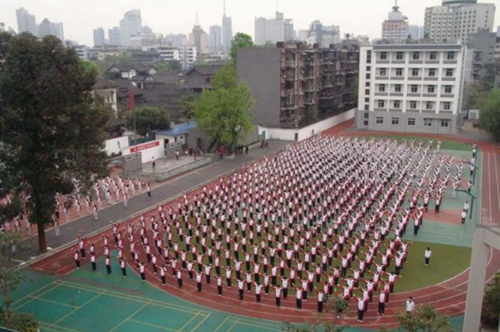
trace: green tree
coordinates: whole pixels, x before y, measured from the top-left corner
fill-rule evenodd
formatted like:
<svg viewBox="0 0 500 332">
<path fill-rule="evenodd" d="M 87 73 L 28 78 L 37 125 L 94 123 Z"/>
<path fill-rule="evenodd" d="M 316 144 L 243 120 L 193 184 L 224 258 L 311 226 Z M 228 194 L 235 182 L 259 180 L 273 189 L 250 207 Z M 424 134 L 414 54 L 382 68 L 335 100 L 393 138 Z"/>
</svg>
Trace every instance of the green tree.
<svg viewBox="0 0 500 332">
<path fill-rule="evenodd" d="M 40 40 L 29 34 L 22 34 L 10 39 L 4 61 L 0 67 L 0 140 L 3 144 L 0 162 L 4 164 L 10 176 L 18 181 L 17 185 L 25 194 L 30 196 L 30 204 L 26 206 L 29 222 L 37 225 L 40 252 L 46 252 L 45 225 L 51 223 L 55 207 L 55 193 L 66 194 L 74 192 L 74 180 L 78 180 L 83 190 L 90 186 L 92 176 L 106 174 L 105 154 L 102 150 L 105 137 L 104 127 L 107 120 L 106 113 L 99 104 L 94 102 L 91 90 L 95 82 L 95 75 L 84 70 L 80 60 L 74 50 L 64 47 L 60 40 L 52 36 Z"/>
<path fill-rule="evenodd" d="M 170 126 L 170 120 L 168 114 L 159 107 L 140 107 L 142 108 L 135 109 L 133 113 L 128 113 L 126 117 L 126 124 L 128 129 L 133 130 L 134 128 L 134 117 L 135 119 L 135 129 L 137 133 L 142 136 L 146 135 L 153 130 L 160 129 L 168 129 Z"/>
<path fill-rule="evenodd" d="M 431 305 L 426 303 L 417 307 L 412 315 L 408 315 L 404 310 L 397 313 L 396 317 L 402 330 L 408 332 L 417 332 L 421 331 L 428 332 L 445 332 L 452 331 L 450 321 L 448 316 L 440 313 Z"/>
<path fill-rule="evenodd" d="M 158 59 L 154 64 L 155 68 L 156 68 L 158 73 L 164 73 L 169 71 L 170 69 L 170 67 L 167 62 L 163 59 Z"/>
<path fill-rule="evenodd" d="M 181 113 L 182 117 L 186 120 L 190 120 L 192 118 L 193 114 L 194 107 L 197 96 L 193 94 L 189 93 L 188 94 L 184 94 L 180 99 L 180 103 Z"/>
<path fill-rule="evenodd" d="M 497 328 L 499 323 L 500 309 L 500 273 L 499 271 L 489 283 L 485 292 L 483 302 L 481 319 L 483 324 L 491 328 Z"/>
<path fill-rule="evenodd" d="M 100 74 L 103 76 L 109 68 L 116 64 L 125 64 L 130 65 L 134 63 L 134 59 L 131 54 L 131 53 L 126 51 L 122 51 L 117 55 L 105 55 L 104 60 L 98 61 L 97 66 L 98 64 Z"/>
<path fill-rule="evenodd" d="M 237 63 L 237 54 L 238 50 L 245 48 L 249 48 L 255 46 L 250 35 L 244 33 L 238 32 L 234 37 L 231 43 L 230 54 L 231 59 L 234 65 L 235 64 Z"/>
<path fill-rule="evenodd" d="M 210 65 L 209 64 L 206 60 L 207 59 L 199 58 L 198 58 L 195 63 L 195 67 L 206 66 Z"/>
<path fill-rule="evenodd" d="M 495 140 L 500 142 L 500 88 L 496 88 L 489 91 L 486 95 L 479 107 L 480 111 L 480 119 L 479 124 L 481 128 L 487 131 L 492 133 Z"/>
<path fill-rule="evenodd" d="M 282 331 L 287 332 L 342 332 L 344 329 L 344 327 L 340 327 L 335 324 L 335 322 L 329 322 L 323 323 L 315 322 L 311 322 L 304 324 L 293 324 L 288 322 L 284 322 L 282 327 Z"/>
<path fill-rule="evenodd" d="M 95 62 L 86 60 L 82 60 L 82 65 L 84 69 L 84 71 L 92 75 L 97 77 L 100 73 L 99 67 Z"/>
<path fill-rule="evenodd" d="M 209 140 L 209 145 L 208 150 L 212 151 L 222 145 L 226 147 L 230 153 L 238 145 L 238 141 L 248 133 L 252 127 L 251 114 L 252 109 L 255 103 L 248 85 L 244 83 L 237 83 L 235 66 L 229 65 L 216 74 L 212 79 L 212 89 L 204 91 L 194 104 L 194 117 L 199 127 Z"/>
<path fill-rule="evenodd" d="M 180 61 L 173 59 L 175 60 L 171 60 L 167 61 L 167 63 L 172 71 L 179 71 L 183 69 Z"/>
<path fill-rule="evenodd" d="M 480 105 L 486 94 L 486 92 L 485 88 L 483 84 L 476 83 L 476 84 L 467 85 L 465 89 L 465 93 L 466 105 L 467 110 L 475 109 L 479 109 Z"/>
</svg>

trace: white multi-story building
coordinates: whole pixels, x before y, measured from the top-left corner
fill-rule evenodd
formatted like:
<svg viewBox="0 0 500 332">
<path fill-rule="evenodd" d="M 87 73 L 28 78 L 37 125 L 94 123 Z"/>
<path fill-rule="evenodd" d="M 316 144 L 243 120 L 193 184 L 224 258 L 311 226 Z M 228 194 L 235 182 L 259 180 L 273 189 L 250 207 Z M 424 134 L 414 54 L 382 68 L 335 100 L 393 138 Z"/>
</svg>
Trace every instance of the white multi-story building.
<svg viewBox="0 0 500 332">
<path fill-rule="evenodd" d="M 393 11 L 389 13 L 388 17 L 389 18 L 382 23 L 382 39 L 388 40 L 401 41 L 407 39 L 408 35 L 408 24 L 407 17 L 403 16 L 399 9 L 396 2 L 395 6 L 392 7 Z"/>
<path fill-rule="evenodd" d="M 197 50 L 195 46 L 184 46 L 179 48 L 179 60 L 184 70 L 190 69 L 195 66 L 194 65 L 197 59 Z"/>
<path fill-rule="evenodd" d="M 458 44 L 378 44 L 361 47 L 360 54 L 358 109 L 356 116 L 356 124 L 358 128 L 374 130 L 434 133 L 447 134 L 456 133 L 461 118 L 463 82 L 466 76 L 470 75 L 470 53 L 465 46 Z"/>
<path fill-rule="evenodd" d="M 124 16 L 120 22 L 121 46 L 130 46 L 130 36 L 140 34 L 142 30 L 142 26 L 141 13 L 140 8 L 135 10 L 131 10 L 125 13 Z"/>
<path fill-rule="evenodd" d="M 178 48 L 170 47 L 159 47 L 155 49 L 160 55 L 160 59 L 162 59 L 168 62 L 168 61 L 175 60 L 180 61 L 180 51 Z"/>
<path fill-rule="evenodd" d="M 455 40 L 459 40 L 463 42 L 467 41 L 470 34 L 483 30 L 493 31 L 493 26 L 495 14 L 495 5 L 486 3 L 477 3 L 477 0 L 442 0 L 442 5 L 430 7 L 426 8 L 425 15 L 425 31 L 429 38 L 437 42 Z"/>
<path fill-rule="evenodd" d="M 256 18 L 254 23 L 255 35 L 255 45 L 264 45 L 267 43 L 274 43 L 288 41 L 295 39 L 295 35 L 293 21 L 290 19 L 284 19 L 284 15 L 280 12 L 276 12 L 275 18 L 271 19 L 267 19 L 262 17 Z"/>
<path fill-rule="evenodd" d="M 31 15 L 27 10 L 21 7 L 22 8 L 17 9 L 16 12 L 17 21 L 18 29 L 18 33 L 27 32 L 28 32 L 36 36 L 37 36 L 38 32 L 35 15 Z"/>
<path fill-rule="evenodd" d="M 209 48 L 212 53 L 214 53 L 222 51 L 223 49 L 222 27 L 217 25 L 215 25 L 209 27 Z"/>
<path fill-rule="evenodd" d="M 105 33 L 104 29 L 101 27 L 100 27 L 93 30 L 93 37 L 94 47 L 98 46 L 102 46 L 106 44 Z"/>
<path fill-rule="evenodd" d="M 109 45 L 116 46 L 120 46 L 121 44 L 121 32 L 119 27 L 113 27 L 112 29 L 108 29 L 108 31 Z"/>
</svg>

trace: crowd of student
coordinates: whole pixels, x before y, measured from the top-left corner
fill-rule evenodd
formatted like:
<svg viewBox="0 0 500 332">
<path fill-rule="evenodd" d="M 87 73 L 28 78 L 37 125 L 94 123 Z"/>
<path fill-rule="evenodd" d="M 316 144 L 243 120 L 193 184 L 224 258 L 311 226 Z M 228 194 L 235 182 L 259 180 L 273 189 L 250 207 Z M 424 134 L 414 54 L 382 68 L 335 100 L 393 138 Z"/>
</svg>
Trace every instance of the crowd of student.
<svg viewBox="0 0 500 332">
<path fill-rule="evenodd" d="M 382 315 L 404 267 L 411 243 L 402 239 L 410 224 L 416 236 L 422 224 L 424 213 L 433 201 L 437 213 L 448 185 L 460 181 L 463 164 L 449 155 L 437 151 L 430 143 L 415 142 L 400 144 L 392 140 L 367 140 L 360 138 L 318 137 L 294 145 L 282 153 L 219 180 L 215 184 L 184 196 L 176 203 L 157 207 L 156 211 L 141 216 L 138 224 L 124 226 L 113 225 L 114 244 L 104 238 L 104 254 L 107 271 L 111 274 L 111 250 L 116 248 L 122 274 L 126 276 L 127 258 L 132 261 L 140 273 L 142 280 L 146 280 L 146 270 L 151 270 L 165 286 L 169 272 L 177 281 L 177 287 L 182 287 L 187 278 L 200 290 L 214 281 L 217 294 L 223 297 L 225 289 L 236 286 L 239 300 L 245 300 L 245 291 L 254 293 L 256 301 L 260 303 L 262 294 L 274 294 L 276 306 L 280 307 L 282 298 L 294 296 L 297 310 L 312 296 L 316 299 L 318 312 L 322 312 L 326 298 L 335 295 L 347 301 L 357 301 L 358 321 L 362 322 L 369 303 L 376 297 L 378 313 Z M 81 239 L 73 254 L 78 268 L 89 252 L 92 265 L 96 270 L 96 246 Z"/>
</svg>

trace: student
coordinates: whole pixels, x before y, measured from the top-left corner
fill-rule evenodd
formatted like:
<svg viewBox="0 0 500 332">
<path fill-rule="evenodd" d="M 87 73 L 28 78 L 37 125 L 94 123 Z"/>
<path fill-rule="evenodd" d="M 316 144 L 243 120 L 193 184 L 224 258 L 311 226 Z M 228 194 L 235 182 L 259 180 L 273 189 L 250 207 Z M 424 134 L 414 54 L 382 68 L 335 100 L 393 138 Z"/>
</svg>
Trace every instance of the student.
<svg viewBox="0 0 500 332">
<path fill-rule="evenodd" d="M 378 314 L 381 316 L 384 316 L 385 314 L 386 295 L 386 294 L 383 288 L 381 288 L 379 292 L 378 310 Z"/>
<path fill-rule="evenodd" d="M 78 269 L 80 268 L 80 255 L 78 250 L 74 250 L 74 258 L 77 270 Z"/>
<path fill-rule="evenodd" d="M 95 272 L 96 270 L 96 258 L 95 254 L 92 254 L 91 257 L 91 261 L 92 271 Z"/>
<path fill-rule="evenodd" d="M 431 247 L 427 247 L 425 251 L 424 252 L 425 266 L 429 266 L 430 259 L 432 254 L 432 252 L 430 248 Z"/>
<path fill-rule="evenodd" d="M 162 266 L 158 269 L 160 269 L 160 276 L 162 283 L 162 285 L 166 285 L 166 267 L 164 266 Z"/>
<path fill-rule="evenodd" d="M 405 307 L 407 316 L 412 316 L 413 312 L 415 308 L 415 304 L 411 295 L 407 301 L 406 300 Z"/>
<path fill-rule="evenodd" d="M 126 277 L 127 274 L 126 269 L 126 259 L 124 258 L 123 257 L 120 261 L 120 265 L 122 273 L 122 277 Z"/>
<path fill-rule="evenodd" d="M 461 213 L 461 223 L 464 224 L 465 224 L 467 213 L 464 209 Z"/>
<path fill-rule="evenodd" d="M 107 257 L 106 255 L 105 262 L 107 273 L 107 274 L 111 274 L 112 270 L 111 272 L 111 260 L 109 254 Z"/>
<path fill-rule="evenodd" d="M 365 310 L 365 300 L 361 297 L 353 296 L 354 299 L 357 300 L 357 309 L 358 317 L 357 322 L 359 323 L 363 323 L 363 321 Z"/>
</svg>

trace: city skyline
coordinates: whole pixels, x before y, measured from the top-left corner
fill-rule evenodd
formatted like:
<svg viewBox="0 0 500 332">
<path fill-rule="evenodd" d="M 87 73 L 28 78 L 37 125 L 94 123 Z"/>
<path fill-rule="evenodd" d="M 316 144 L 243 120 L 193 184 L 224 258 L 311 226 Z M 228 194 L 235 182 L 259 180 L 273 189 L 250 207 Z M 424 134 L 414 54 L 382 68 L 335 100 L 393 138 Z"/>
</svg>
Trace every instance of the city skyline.
<svg viewBox="0 0 500 332">
<path fill-rule="evenodd" d="M 192 0 L 182 4 L 182 8 L 177 7 L 171 12 L 166 4 L 158 0 L 151 0 L 146 3 L 135 0 L 122 0 L 118 2 L 109 0 L 89 0 L 83 3 L 77 3 L 60 0 L 3 0 L 2 11 L 0 15 L 0 21 L 5 22 L 6 28 L 13 27 L 17 32 L 16 9 L 23 7 L 36 17 L 37 24 L 47 17 L 54 22 L 63 22 L 65 37 L 90 46 L 93 46 L 93 29 L 101 27 L 107 30 L 118 25 L 125 12 L 135 9 L 140 9 L 142 14 L 142 24 L 150 27 L 155 33 L 168 34 L 189 34 L 195 22 L 195 14 L 197 10 L 201 27 L 208 32 L 211 25 L 222 25 L 223 0 L 211 1 Z M 313 0 L 306 2 L 291 2 L 287 3 L 258 0 L 251 2 L 238 2 L 234 0 L 226 0 L 226 15 L 232 18 L 232 33 L 243 32 L 254 37 L 254 22 L 256 17 L 274 17 L 276 9 L 293 20 L 295 30 L 307 29 L 312 21 L 319 20 L 325 25 L 340 25 L 341 37 L 348 33 L 358 35 L 367 35 L 372 39 L 381 37 L 381 25 L 394 4 L 394 0 L 361 0 L 336 4 Z M 441 0 L 424 0 L 417 2 L 411 2 L 407 0 L 399 0 L 398 4 L 411 25 L 424 25 L 425 7 L 441 5 Z M 494 28 L 499 25 L 500 10 L 496 10 Z M 496 3 L 493 1 L 479 1 L 486 3 Z"/>
</svg>

